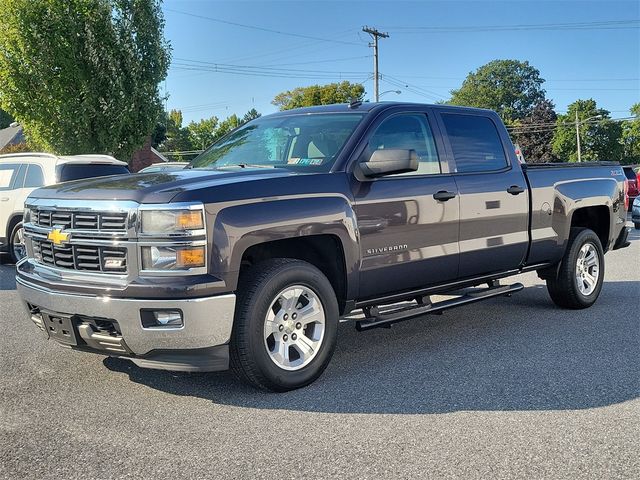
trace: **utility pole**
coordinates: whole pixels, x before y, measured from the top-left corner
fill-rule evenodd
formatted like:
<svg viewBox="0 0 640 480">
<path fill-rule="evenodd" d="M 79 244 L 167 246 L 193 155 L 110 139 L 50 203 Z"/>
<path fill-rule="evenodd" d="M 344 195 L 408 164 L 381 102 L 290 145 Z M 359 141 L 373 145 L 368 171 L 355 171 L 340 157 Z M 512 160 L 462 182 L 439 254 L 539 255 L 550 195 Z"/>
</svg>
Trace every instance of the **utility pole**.
<svg viewBox="0 0 640 480">
<path fill-rule="evenodd" d="M 601 114 L 590 117 L 585 120 L 580 121 L 578 117 L 578 112 L 576 109 L 575 120 L 576 128 L 577 150 L 577 161 L 581 163 L 581 152 L 580 133 L 579 128 L 581 124 L 587 124 L 589 121 L 597 119 L 603 119 L 603 115 Z"/>
<path fill-rule="evenodd" d="M 390 36 L 386 33 L 381 32 L 374 28 L 365 26 L 362 30 L 367 33 L 371 35 L 373 39 L 373 44 L 369 44 L 374 48 L 374 94 L 375 102 L 379 102 L 379 80 L 380 76 L 378 70 L 378 38 L 387 38 Z"/>
<path fill-rule="evenodd" d="M 579 164 L 581 161 L 581 154 L 580 135 L 579 127 L 580 127 L 577 108 L 576 110 L 575 115 L 576 130 L 577 148 L 577 160 Z"/>
</svg>

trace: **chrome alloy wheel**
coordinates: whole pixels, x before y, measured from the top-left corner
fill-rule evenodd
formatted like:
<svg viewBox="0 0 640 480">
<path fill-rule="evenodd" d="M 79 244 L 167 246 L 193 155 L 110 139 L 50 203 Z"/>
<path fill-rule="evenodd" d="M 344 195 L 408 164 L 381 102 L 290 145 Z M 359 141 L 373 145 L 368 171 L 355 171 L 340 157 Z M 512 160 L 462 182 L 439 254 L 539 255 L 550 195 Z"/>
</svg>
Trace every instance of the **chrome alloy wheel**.
<svg viewBox="0 0 640 480">
<path fill-rule="evenodd" d="M 271 360 L 280 368 L 291 371 L 298 370 L 304 367 L 313 360 L 319 351 L 323 341 L 325 332 L 325 313 L 321 302 L 317 294 L 309 288 L 301 285 L 294 285 L 286 288 L 277 295 L 269 307 L 264 324 L 264 342 Z"/>
<path fill-rule="evenodd" d="M 14 233 L 12 240 L 12 246 L 13 254 L 16 260 L 16 261 L 20 260 L 26 256 L 26 249 L 24 241 L 24 229 L 20 226 Z"/>
<path fill-rule="evenodd" d="M 579 290 L 583 295 L 588 296 L 595 290 L 598 283 L 600 272 L 600 261 L 596 247 L 591 243 L 585 243 L 581 248 L 578 255 L 575 276 L 576 274 L 576 282 Z"/>
</svg>

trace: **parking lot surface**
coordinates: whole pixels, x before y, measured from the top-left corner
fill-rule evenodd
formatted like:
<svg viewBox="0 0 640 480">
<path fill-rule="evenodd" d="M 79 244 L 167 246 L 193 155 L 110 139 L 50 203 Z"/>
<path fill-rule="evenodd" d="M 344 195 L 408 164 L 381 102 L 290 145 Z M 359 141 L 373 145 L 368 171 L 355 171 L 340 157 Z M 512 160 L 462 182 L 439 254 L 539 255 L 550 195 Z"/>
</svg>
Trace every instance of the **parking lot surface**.
<svg viewBox="0 0 640 480">
<path fill-rule="evenodd" d="M 633 230 L 630 248 L 606 254 L 606 281 L 600 298 L 594 307 L 580 311 L 559 310 L 550 302 L 543 283 L 534 273 L 513 278 L 527 286 L 523 292 L 446 312 L 441 316 L 426 316 L 387 328 L 357 334 L 352 324 L 342 323 L 335 357 L 323 376 L 308 388 L 283 394 L 262 393 L 239 383 L 230 373 L 188 374 L 143 370 L 126 361 L 70 351 L 48 341 L 26 317 L 15 290 L 13 265 L 0 267 L 0 478 L 324 478 L 331 477 L 378 478 L 640 478 L 640 234 Z"/>
</svg>

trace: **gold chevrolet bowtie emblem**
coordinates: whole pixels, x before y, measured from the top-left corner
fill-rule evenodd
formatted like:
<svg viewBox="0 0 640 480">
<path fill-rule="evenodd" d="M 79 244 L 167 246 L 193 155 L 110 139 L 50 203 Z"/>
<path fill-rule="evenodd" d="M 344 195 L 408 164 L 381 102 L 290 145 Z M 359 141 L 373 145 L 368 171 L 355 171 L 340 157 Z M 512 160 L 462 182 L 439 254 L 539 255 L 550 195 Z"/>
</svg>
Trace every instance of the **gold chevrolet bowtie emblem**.
<svg viewBox="0 0 640 480">
<path fill-rule="evenodd" d="M 54 228 L 48 235 L 47 238 L 55 245 L 59 245 L 69 240 L 70 234 L 68 233 L 62 232 L 62 230 L 58 228 Z"/>
</svg>

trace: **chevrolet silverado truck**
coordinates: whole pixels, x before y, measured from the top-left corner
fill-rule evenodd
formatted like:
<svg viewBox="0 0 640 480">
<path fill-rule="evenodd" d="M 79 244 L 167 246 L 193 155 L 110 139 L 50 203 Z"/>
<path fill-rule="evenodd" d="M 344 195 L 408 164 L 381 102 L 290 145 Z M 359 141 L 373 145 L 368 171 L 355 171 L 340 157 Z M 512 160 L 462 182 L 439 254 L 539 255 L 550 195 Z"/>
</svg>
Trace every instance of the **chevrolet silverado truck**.
<svg viewBox="0 0 640 480">
<path fill-rule="evenodd" d="M 233 370 L 252 385 L 276 392 L 302 387 L 320 377 L 336 347 L 339 320 L 357 309 L 363 313 L 353 321 L 361 331 L 495 297 L 511 295 L 524 287 L 521 283 L 501 284 L 499 279 L 534 270 L 546 281 L 551 300 L 561 308 L 579 309 L 591 306 L 600 295 L 605 273 L 605 252 L 628 246 L 623 170 L 617 163 L 520 164 L 507 132 L 496 112 L 440 105 L 356 102 L 286 111 L 262 117 L 235 130 L 202 153 L 185 170 L 81 180 L 38 189 L 28 197 L 24 217 L 26 258 L 17 265 L 17 288 L 31 320 L 51 339 L 72 349 L 131 359 L 139 367 L 184 371 Z M 431 297 L 446 292 L 446 301 Z"/>
</svg>

